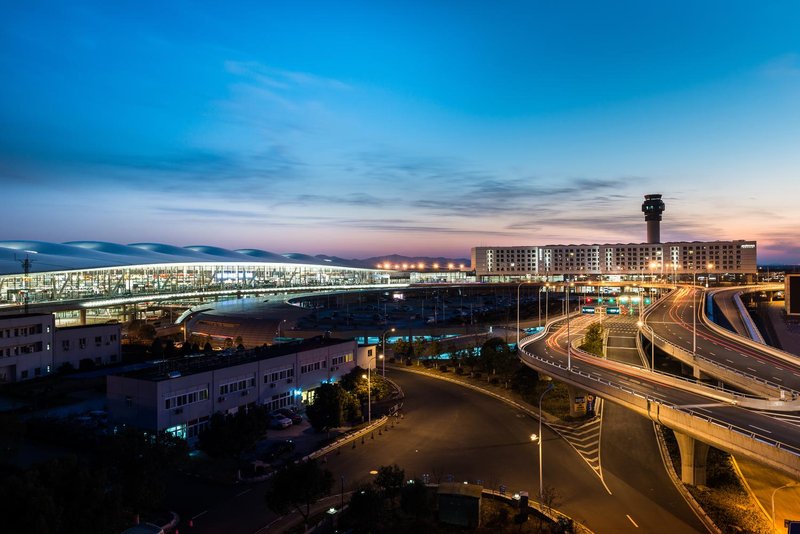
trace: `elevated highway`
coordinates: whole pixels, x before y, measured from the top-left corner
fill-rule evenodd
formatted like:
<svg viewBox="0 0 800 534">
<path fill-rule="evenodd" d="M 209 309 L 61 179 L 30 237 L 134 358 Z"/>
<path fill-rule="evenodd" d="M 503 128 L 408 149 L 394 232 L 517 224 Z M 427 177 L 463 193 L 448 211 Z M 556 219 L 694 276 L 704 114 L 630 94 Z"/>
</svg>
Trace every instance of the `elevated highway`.
<svg viewBox="0 0 800 534">
<path fill-rule="evenodd" d="M 692 367 L 695 378 L 709 376 L 748 392 L 771 399 L 770 409 L 792 411 L 800 410 L 800 357 L 735 334 L 709 320 L 705 311 L 706 294 L 701 288 L 681 287 L 650 307 L 643 318 L 642 335 L 653 341 L 656 347 Z"/>
<path fill-rule="evenodd" d="M 742 408 L 730 393 L 637 366 L 602 359 L 575 348 L 583 336 L 582 331 L 598 317 L 578 316 L 570 321 L 571 349 L 567 350 L 567 320 L 563 319 L 551 323 L 542 333 L 520 340 L 520 357 L 523 363 L 572 387 L 598 396 L 632 410 L 675 431 L 681 451 L 683 481 L 692 484 L 705 484 L 705 461 L 708 445 L 764 463 L 793 477 L 800 477 L 800 426 L 764 412 Z"/>
</svg>

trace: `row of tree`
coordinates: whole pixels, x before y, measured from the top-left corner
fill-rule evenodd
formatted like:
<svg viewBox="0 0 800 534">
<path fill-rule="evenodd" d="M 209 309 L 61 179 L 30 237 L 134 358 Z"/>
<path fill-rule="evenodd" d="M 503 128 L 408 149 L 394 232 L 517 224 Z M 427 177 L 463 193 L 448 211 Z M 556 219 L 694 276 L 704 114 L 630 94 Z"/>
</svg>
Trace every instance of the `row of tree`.
<svg viewBox="0 0 800 534">
<path fill-rule="evenodd" d="M 166 433 L 148 434 L 131 429 L 123 429 L 118 433 L 81 440 L 82 448 L 79 454 L 69 455 L 24 469 L 0 462 L 0 514 L 3 518 L 2 532 L 68 533 L 89 532 L 119 532 L 132 523 L 135 515 L 161 513 L 165 495 L 165 474 L 187 457 L 188 450 L 185 441 Z M 4 441 L 4 459 L 10 459 L 15 444 Z M 25 430 L 16 425 L 5 424 L 4 428 L 11 429 L 18 438 Z M 48 425 L 47 432 L 58 434 L 59 426 Z M 39 431 L 29 423 L 28 433 L 36 435 Z M 61 444 L 68 446 L 75 442 L 71 437 L 70 442 Z M 51 436 L 50 441 L 56 441 L 59 436 Z"/>
<path fill-rule="evenodd" d="M 363 406 L 372 399 L 373 403 L 384 398 L 390 393 L 391 389 L 387 381 L 383 379 L 381 375 L 373 373 L 368 381 L 363 377 L 367 371 L 357 366 L 349 373 L 341 378 L 339 382 L 333 383 L 323 383 L 315 392 L 314 401 L 306 407 L 306 414 L 309 422 L 316 431 L 320 432 L 343 426 L 348 423 L 354 422 L 363 418 L 364 412 Z"/>
</svg>

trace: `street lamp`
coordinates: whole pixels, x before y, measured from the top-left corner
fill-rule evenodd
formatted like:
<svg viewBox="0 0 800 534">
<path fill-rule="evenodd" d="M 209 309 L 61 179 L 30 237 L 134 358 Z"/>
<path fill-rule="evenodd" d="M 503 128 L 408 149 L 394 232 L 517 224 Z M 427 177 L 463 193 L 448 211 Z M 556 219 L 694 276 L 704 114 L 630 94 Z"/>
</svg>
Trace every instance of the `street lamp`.
<svg viewBox="0 0 800 534">
<path fill-rule="evenodd" d="M 385 370 L 386 348 L 385 346 L 386 342 L 386 334 L 389 332 L 395 332 L 396 329 L 394 327 L 384 331 L 382 335 L 382 353 L 380 357 L 382 361 L 382 375 L 385 379 Z"/>
<path fill-rule="evenodd" d="M 548 322 L 549 312 L 549 289 L 550 285 L 548 281 L 545 286 L 546 299 L 545 314 L 545 324 L 546 326 Z"/>
<path fill-rule="evenodd" d="M 779 489 L 783 489 L 789 487 L 794 487 L 799 484 L 796 482 L 790 482 L 786 484 L 777 488 L 772 492 L 771 497 L 771 514 L 773 529 L 775 522 L 775 495 Z"/>
<path fill-rule="evenodd" d="M 571 345 L 570 322 L 570 311 L 569 292 L 569 288 L 574 285 L 573 283 L 565 284 L 566 290 L 566 302 L 567 324 L 567 344 L 568 346 L 567 351 L 568 361 L 568 365 L 567 369 L 571 372 Z"/>
<path fill-rule="evenodd" d="M 517 321 L 516 330 L 517 328 L 516 337 L 516 342 L 517 350 L 519 350 L 520 336 L 520 292 L 521 286 L 525 284 L 530 282 L 529 280 L 519 283 L 517 289 Z"/>
<path fill-rule="evenodd" d="M 372 423 L 371 422 L 371 376 L 369 364 L 369 360 L 367 363 L 368 367 L 367 369 L 368 373 L 366 375 L 362 375 L 362 378 L 366 378 L 368 382 L 368 424 Z"/>
<path fill-rule="evenodd" d="M 538 439 L 539 459 L 539 498 L 540 506 L 543 502 L 543 463 L 542 456 L 543 452 L 542 447 L 543 438 L 542 431 L 542 402 L 544 395 L 554 388 L 552 380 L 540 396 L 539 401 L 539 422 L 538 435 L 536 434 L 531 435 L 530 440 L 536 442 Z"/>
</svg>

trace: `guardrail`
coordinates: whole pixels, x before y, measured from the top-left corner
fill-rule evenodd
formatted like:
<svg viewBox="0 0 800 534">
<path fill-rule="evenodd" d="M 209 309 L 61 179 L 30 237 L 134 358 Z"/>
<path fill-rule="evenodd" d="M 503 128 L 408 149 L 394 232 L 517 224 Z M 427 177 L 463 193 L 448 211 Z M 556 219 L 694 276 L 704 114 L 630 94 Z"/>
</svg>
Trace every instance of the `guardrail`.
<svg viewBox="0 0 800 534">
<path fill-rule="evenodd" d="M 707 374 L 736 385 L 741 388 L 766 395 L 773 395 L 783 401 L 787 392 L 793 400 L 800 396 L 800 392 L 796 391 L 781 384 L 767 380 L 757 375 L 745 372 L 701 355 L 694 354 L 673 343 L 667 339 L 654 333 L 653 329 L 645 321 L 652 309 L 643 315 L 643 325 L 638 328 L 645 335 L 644 326 L 648 327 L 655 338 L 657 347 L 672 356 L 690 365 L 694 365 Z M 705 294 L 703 294 L 699 302 L 704 321 L 708 321 L 705 311 Z M 718 326 L 713 325 L 724 333 L 735 335 L 738 339 L 749 341 Z M 758 348 L 764 348 L 752 342 Z"/>
<path fill-rule="evenodd" d="M 734 333 L 720 326 L 709 320 L 705 312 L 705 308 L 702 308 L 701 319 L 705 326 L 717 333 L 735 342 L 739 343 L 759 352 L 766 353 L 779 359 L 788 364 L 796 367 L 798 358 L 796 355 L 777 349 L 768 345 L 763 345 L 744 337 Z"/>
<path fill-rule="evenodd" d="M 735 424 L 695 410 L 690 407 L 681 406 L 654 397 L 646 392 L 614 382 L 590 372 L 567 368 L 559 362 L 529 352 L 525 347 L 542 336 L 538 334 L 520 341 L 520 351 L 523 363 L 540 370 L 544 367 L 549 369 L 547 373 L 569 380 L 601 397 L 614 398 L 627 407 L 673 429 L 693 436 L 716 447 L 736 453 L 745 453 L 757 460 L 767 463 L 795 476 L 800 475 L 800 448 L 763 433 L 741 427 Z M 787 454 L 785 461 L 768 458 L 768 450 L 759 448 L 762 445 Z M 702 432 L 696 430 L 699 422 L 705 427 Z"/>
</svg>

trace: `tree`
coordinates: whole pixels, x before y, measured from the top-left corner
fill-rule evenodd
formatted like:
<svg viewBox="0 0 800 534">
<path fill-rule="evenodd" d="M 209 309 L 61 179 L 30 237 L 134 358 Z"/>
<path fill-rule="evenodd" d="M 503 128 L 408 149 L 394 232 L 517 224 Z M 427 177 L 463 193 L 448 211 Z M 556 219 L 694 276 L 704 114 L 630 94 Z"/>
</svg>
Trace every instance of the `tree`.
<svg viewBox="0 0 800 534">
<path fill-rule="evenodd" d="M 218 412 L 212 416 L 208 426 L 200 435 L 200 448 L 213 457 L 226 457 L 239 458 L 243 452 L 253 447 L 266 433 L 268 424 L 266 408 L 258 406 L 247 410 L 240 409 L 234 415 L 226 415 Z"/>
<path fill-rule="evenodd" d="M 381 531 L 377 528 L 384 508 L 384 503 L 383 498 L 375 486 L 371 484 L 367 484 L 356 488 L 351 497 L 348 508 L 347 517 L 351 522 L 356 532 L 360 532 Z"/>
<path fill-rule="evenodd" d="M 357 403 L 340 384 L 323 383 L 317 388 L 313 403 L 307 406 L 306 413 L 308 420 L 314 429 L 319 432 L 342 426 L 351 414 L 358 410 Z"/>
<path fill-rule="evenodd" d="M 513 374 L 511 380 L 511 388 L 524 396 L 522 397 L 532 397 L 535 391 L 539 376 L 537 372 L 526 365 L 521 365 Z"/>
<path fill-rule="evenodd" d="M 414 515 L 418 519 L 421 517 L 429 515 L 431 511 L 431 504 L 428 495 L 428 491 L 424 483 L 419 479 L 410 480 L 410 481 L 402 487 L 401 494 L 401 508 L 405 513 Z"/>
<path fill-rule="evenodd" d="M 209 341 L 207 341 L 204 346 L 203 349 L 204 354 L 208 355 L 213 354 L 213 348 Z"/>
<path fill-rule="evenodd" d="M 581 348 L 586 351 L 597 356 L 603 357 L 603 350 L 604 330 L 600 323 L 593 323 L 587 328 Z"/>
<path fill-rule="evenodd" d="M 506 374 L 510 370 L 515 360 L 508 346 L 503 339 L 496 337 L 488 340 L 482 345 L 479 359 L 482 367 L 488 373 Z"/>
<path fill-rule="evenodd" d="M 392 504 L 392 508 L 394 505 L 394 498 L 401 488 L 405 479 L 404 476 L 404 471 L 395 464 L 388 466 L 380 466 L 375 479 L 375 484 L 383 489 L 385 496 L 389 498 Z"/>
<path fill-rule="evenodd" d="M 271 480 L 271 485 L 265 496 L 267 506 L 276 513 L 283 515 L 293 508 L 297 510 L 303 517 L 305 525 L 307 525 L 311 505 L 330 493 L 334 482 L 332 473 L 326 469 L 321 469 L 314 459 L 306 462 L 289 463 L 275 473 Z"/>
</svg>

